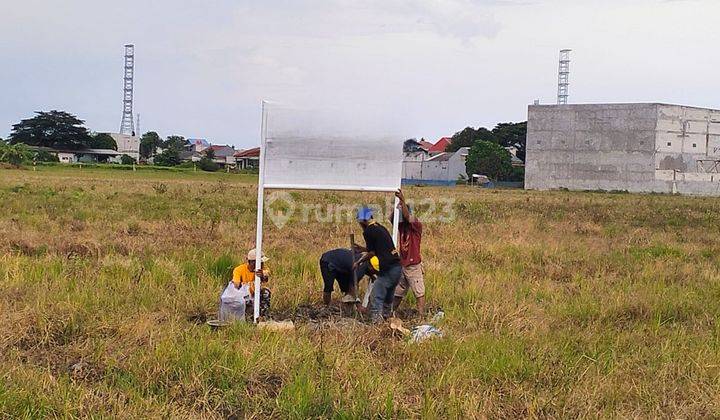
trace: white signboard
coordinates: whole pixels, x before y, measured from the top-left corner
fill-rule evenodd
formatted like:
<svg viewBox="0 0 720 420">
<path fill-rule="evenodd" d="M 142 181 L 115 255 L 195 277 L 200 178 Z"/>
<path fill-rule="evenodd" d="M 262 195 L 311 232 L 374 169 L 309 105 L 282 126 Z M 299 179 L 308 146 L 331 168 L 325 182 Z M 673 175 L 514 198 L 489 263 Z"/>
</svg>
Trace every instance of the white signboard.
<svg viewBox="0 0 720 420">
<path fill-rule="evenodd" d="M 400 188 L 403 138 L 389 135 L 380 128 L 380 123 L 370 121 L 361 124 L 346 113 L 336 112 L 305 111 L 266 105 L 265 110 L 266 117 L 265 124 L 263 184 L 265 188 L 311 189 L 378 191 L 394 191 Z"/>
<path fill-rule="evenodd" d="M 291 189 L 344 190 L 393 192 L 400 188 L 402 171 L 402 158 L 403 136 L 391 135 L 382 120 L 365 117 L 365 121 L 361 122 L 360 114 L 347 109 L 327 111 L 291 109 L 263 102 L 263 113 L 259 176 L 256 243 L 256 253 L 261 256 L 264 207 L 264 189 Z M 254 318 L 257 322 L 259 315 L 260 278 L 255 277 Z M 393 237 L 396 241 L 399 214 L 395 208 Z"/>
</svg>

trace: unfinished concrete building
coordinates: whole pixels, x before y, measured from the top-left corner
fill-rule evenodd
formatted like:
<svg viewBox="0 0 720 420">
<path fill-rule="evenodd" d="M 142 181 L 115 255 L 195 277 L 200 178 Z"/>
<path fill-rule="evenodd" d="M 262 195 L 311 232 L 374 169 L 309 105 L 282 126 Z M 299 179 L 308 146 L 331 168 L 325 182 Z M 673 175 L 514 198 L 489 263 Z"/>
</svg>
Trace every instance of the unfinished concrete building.
<svg viewBox="0 0 720 420">
<path fill-rule="evenodd" d="M 572 190 L 623 190 L 633 192 L 675 193 L 701 195 L 720 195 L 720 110 L 654 103 L 650 104 L 538 105 L 529 105 L 526 162 L 525 188 L 542 190 L 566 188 Z"/>
</svg>

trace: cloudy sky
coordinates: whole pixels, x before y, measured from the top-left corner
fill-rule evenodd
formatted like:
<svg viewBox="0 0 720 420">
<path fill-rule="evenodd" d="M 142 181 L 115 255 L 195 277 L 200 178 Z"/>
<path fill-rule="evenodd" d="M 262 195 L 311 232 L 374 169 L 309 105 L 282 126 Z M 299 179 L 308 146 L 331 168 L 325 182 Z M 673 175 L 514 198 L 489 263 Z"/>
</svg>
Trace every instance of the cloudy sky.
<svg viewBox="0 0 720 420">
<path fill-rule="evenodd" d="M 140 113 L 142 131 L 155 130 L 163 136 L 176 134 L 246 147 L 259 143 L 260 100 L 265 99 L 313 108 L 352 102 L 358 112 L 381 113 L 395 120 L 407 136 L 435 139 L 469 126 L 491 126 L 498 122 L 525 120 L 527 107 L 535 98 L 546 104 L 555 102 L 558 49 L 572 48 L 570 102 L 666 102 L 720 108 L 720 22 L 720 1 L 714 0 L 285 0 L 230 1 L 132 0 L 2 0 L 0 19 L 0 137 L 6 137 L 14 123 L 38 110 L 62 109 L 80 116 L 93 131 L 118 131 L 121 116 L 123 45 L 130 42 L 136 45 L 135 113 Z"/>
</svg>

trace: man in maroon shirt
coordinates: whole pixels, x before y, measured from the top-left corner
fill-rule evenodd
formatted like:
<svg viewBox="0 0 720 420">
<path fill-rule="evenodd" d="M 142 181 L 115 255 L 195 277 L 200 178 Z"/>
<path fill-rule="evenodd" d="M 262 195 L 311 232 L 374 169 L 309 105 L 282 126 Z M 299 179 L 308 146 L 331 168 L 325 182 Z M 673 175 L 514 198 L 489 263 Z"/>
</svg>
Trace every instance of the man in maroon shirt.
<svg viewBox="0 0 720 420">
<path fill-rule="evenodd" d="M 400 261 L 402 268 L 402 274 L 399 282 L 395 290 L 394 301 L 395 310 L 400 304 L 408 289 L 412 290 L 417 302 L 417 308 L 420 316 L 424 316 L 425 306 L 425 290 L 423 270 L 420 249 L 422 233 L 422 224 L 412 213 L 405 201 L 402 191 L 398 190 L 395 194 L 398 198 L 401 212 L 401 219 L 398 226 Z"/>
</svg>

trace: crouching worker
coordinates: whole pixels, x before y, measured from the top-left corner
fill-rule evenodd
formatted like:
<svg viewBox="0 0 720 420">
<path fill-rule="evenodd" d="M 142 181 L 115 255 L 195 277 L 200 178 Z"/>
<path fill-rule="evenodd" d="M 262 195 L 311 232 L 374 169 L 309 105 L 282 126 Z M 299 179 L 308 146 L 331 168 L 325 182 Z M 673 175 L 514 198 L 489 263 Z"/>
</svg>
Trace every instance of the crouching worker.
<svg viewBox="0 0 720 420">
<path fill-rule="evenodd" d="M 334 284 L 336 280 L 343 295 L 342 303 L 355 304 L 358 311 L 364 312 L 364 309 L 357 298 L 356 281 L 358 282 L 367 275 L 370 279 L 374 280 L 376 272 L 371 266 L 369 261 L 358 264 L 353 273 L 353 266 L 355 262 L 360 260 L 361 256 L 353 251 L 345 248 L 338 248 L 323 253 L 319 261 L 320 271 L 323 278 L 324 285 L 323 294 L 323 301 L 325 305 L 329 305 L 331 301 L 331 295 L 334 289 Z"/>
<path fill-rule="evenodd" d="M 377 256 L 379 265 L 377 278 L 373 284 L 370 302 L 370 316 L 373 323 L 381 323 L 384 317 L 389 317 L 391 313 L 395 289 L 400 279 L 402 272 L 399 255 L 388 230 L 373 219 L 373 211 L 367 207 L 363 207 L 358 210 L 356 219 L 363 229 L 363 234 L 366 244 L 365 249 L 356 245 L 356 250 L 368 252 L 355 264 L 356 266 Z"/>
<path fill-rule="evenodd" d="M 246 262 L 234 268 L 231 283 L 222 295 L 231 298 L 232 305 L 227 305 L 221 296 L 221 303 L 220 320 L 232 320 L 223 318 L 223 313 L 227 317 L 238 318 L 240 311 L 240 305 L 237 301 L 237 294 L 243 294 L 243 306 L 242 319 L 245 320 L 245 309 L 251 314 L 253 309 L 255 286 L 255 277 L 256 273 L 261 279 L 260 300 L 260 318 L 269 316 L 271 292 L 267 285 L 269 278 L 269 270 L 262 264 L 268 259 L 263 255 L 261 259 L 260 269 L 256 267 L 256 249 L 251 249 L 247 255 Z M 236 292 L 232 290 L 228 291 L 231 286 L 235 288 Z"/>
</svg>

